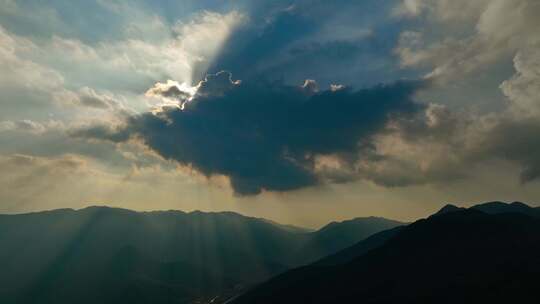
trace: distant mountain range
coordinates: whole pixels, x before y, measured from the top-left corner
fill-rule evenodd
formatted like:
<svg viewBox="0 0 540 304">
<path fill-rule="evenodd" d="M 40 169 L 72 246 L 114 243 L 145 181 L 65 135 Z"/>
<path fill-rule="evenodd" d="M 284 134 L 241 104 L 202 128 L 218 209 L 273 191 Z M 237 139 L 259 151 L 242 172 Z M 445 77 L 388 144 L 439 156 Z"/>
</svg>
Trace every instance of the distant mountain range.
<svg viewBox="0 0 540 304">
<path fill-rule="evenodd" d="M 350 246 L 378 232 L 404 224 L 381 218 L 360 218 L 339 223 L 332 223 L 316 231 L 278 224 L 267 220 L 243 216 L 232 212 L 213 213 L 169 211 L 141 212 L 105 207 L 90 207 L 80 210 L 65 209 L 17 215 L 0 215 L 0 304 L 21 303 L 203 303 L 212 301 L 216 303 L 242 292 L 247 288 L 294 267 L 305 265 Z"/>
<path fill-rule="evenodd" d="M 366 217 L 340 222 L 333 222 L 310 234 L 308 239 L 299 247 L 297 255 L 297 264 L 304 264 L 315 261 L 321 258 L 337 252 L 350 246 L 376 233 L 400 226 L 404 225 L 404 223 L 383 218 L 377 217 Z"/>
<path fill-rule="evenodd" d="M 537 291 L 540 274 L 540 223 L 539 208 L 533 208 L 521 203 L 492 202 L 474 206 L 468 209 L 447 205 L 431 217 L 417 221 L 407 226 L 399 227 L 378 233 L 350 247 L 310 265 L 285 272 L 239 296 L 229 303 L 237 304 L 288 303 L 540 303 L 540 295 Z"/>
<path fill-rule="evenodd" d="M 0 304 L 127 303 L 233 303 L 461 303 L 540 303 L 536 292 L 540 268 L 540 209 L 521 203 L 489 202 L 468 208 L 447 205 L 430 217 L 408 224 L 381 218 L 370 217 L 331 223 L 315 231 L 227 212 L 214 213 L 169 211 L 141 212 L 105 207 L 91 207 L 79 210 L 64 209 L 17 215 L 0 215 Z"/>
</svg>

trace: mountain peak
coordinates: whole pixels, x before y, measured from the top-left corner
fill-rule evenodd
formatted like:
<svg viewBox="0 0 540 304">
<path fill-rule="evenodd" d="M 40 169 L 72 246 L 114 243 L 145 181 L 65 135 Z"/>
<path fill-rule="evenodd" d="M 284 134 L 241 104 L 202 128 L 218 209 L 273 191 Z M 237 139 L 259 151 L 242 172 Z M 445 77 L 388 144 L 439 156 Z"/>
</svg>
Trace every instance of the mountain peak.
<svg viewBox="0 0 540 304">
<path fill-rule="evenodd" d="M 454 212 L 459 211 L 464 209 L 465 208 L 458 207 L 452 204 L 447 204 L 443 207 L 437 212 L 432 216 L 435 216 L 445 214 L 452 212 Z"/>
<path fill-rule="evenodd" d="M 504 213 L 523 213 L 527 214 L 533 212 L 534 212 L 534 208 L 531 207 L 523 203 L 519 202 L 508 203 L 496 201 L 476 205 L 470 208 L 475 209 L 483 212 L 491 214 Z"/>
<path fill-rule="evenodd" d="M 529 209 L 532 208 L 528 205 L 522 202 L 516 201 L 515 201 L 510 204 L 510 205 L 516 207 Z"/>
</svg>

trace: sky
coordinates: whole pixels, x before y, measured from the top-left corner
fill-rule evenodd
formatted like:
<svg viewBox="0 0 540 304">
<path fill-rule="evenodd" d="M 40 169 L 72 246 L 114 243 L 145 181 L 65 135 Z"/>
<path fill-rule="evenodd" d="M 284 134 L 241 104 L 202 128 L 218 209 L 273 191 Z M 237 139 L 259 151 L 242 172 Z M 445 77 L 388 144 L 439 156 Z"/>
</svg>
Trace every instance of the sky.
<svg viewBox="0 0 540 304">
<path fill-rule="evenodd" d="M 78 1 L 0 0 L 0 213 L 16 213 L 63 208 L 81 208 L 92 205 L 106 205 L 139 210 L 232 211 L 305 227 L 319 227 L 329 222 L 364 216 L 381 216 L 408 222 L 428 215 L 448 203 L 464 206 L 494 200 L 526 202 L 534 206 L 540 205 L 540 23 L 540 2 L 533 0 L 366 0 L 362 1 L 284 0 L 106 0 Z"/>
</svg>

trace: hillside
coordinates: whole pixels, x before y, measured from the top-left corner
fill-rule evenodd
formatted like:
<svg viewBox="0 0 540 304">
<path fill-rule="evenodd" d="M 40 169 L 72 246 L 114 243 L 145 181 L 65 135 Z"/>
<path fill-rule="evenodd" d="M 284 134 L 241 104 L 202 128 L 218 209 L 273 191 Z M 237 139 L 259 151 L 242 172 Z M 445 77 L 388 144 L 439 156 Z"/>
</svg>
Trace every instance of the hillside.
<svg viewBox="0 0 540 304">
<path fill-rule="evenodd" d="M 540 274 L 540 219 L 521 213 L 511 212 L 486 213 L 473 208 L 466 210 L 456 210 L 418 221 L 403 228 L 380 244 L 351 258 L 346 253 L 348 249 L 336 255 L 346 255 L 345 263 L 335 263 L 321 262 L 284 273 L 257 287 L 232 302 L 236 304 L 251 303 L 420 303 L 538 303 L 540 298 L 536 292 L 537 279 Z"/>
<path fill-rule="evenodd" d="M 219 296 L 224 298 L 291 268 L 335 252 L 385 228 L 381 218 L 375 223 L 361 219 L 331 225 L 332 229 L 324 228 L 314 232 L 299 228 L 278 224 L 262 219 L 246 217 L 232 212 L 206 213 L 197 211 L 189 213 L 176 211 L 136 212 L 130 210 L 102 207 L 91 207 L 80 210 L 65 209 L 18 215 L 0 215 L 0 279 L 0 302 L 5 303 L 115 303 L 129 299 L 129 303 L 188 303 L 197 299 L 202 300 Z M 320 239 L 323 249 L 315 253 L 304 250 L 313 244 L 318 244 Z M 333 245 L 328 233 L 333 230 L 340 232 L 334 234 L 334 238 L 345 236 Z"/>
</svg>

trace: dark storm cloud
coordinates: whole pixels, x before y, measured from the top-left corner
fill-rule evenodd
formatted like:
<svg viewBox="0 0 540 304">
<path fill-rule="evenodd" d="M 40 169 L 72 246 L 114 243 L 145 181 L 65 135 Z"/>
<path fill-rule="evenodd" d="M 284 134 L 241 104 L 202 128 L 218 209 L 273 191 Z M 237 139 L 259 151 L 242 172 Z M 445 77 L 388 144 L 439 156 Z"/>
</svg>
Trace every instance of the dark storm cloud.
<svg viewBox="0 0 540 304">
<path fill-rule="evenodd" d="M 314 171 L 314 156 L 328 154 L 349 156 L 356 155 L 361 146 L 368 146 L 372 135 L 384 128 L 390 118 L 417 113 L 423 106 L 412 101 L 414 93 L 425 84 L 420 81 L 403 81 L 356 91 L 347 88 L 334 91 L 330 90 L 315 92 L 307 87 L 285 85 L 281 83 L 233 82 L 228 73 L 223 72 L 208 78 L 201 85 L 197 94 L 191 102 L 187 103 L 184 109 L 170 108 L 157 114 L 147 113 L 129 118 L 125 126 L 112 130 L 102 127 L 80 130 L 74 135 L 122 142 L 132 137 L 138 138 L 162 156 L 193 167 L 205 175 L 222 174 L 228 176 L 235 192 L 242 195 L 256 194 L 265 189 L 271 191 L 285 191 L 318 184 L 320 180 Z"/>
</svg>

